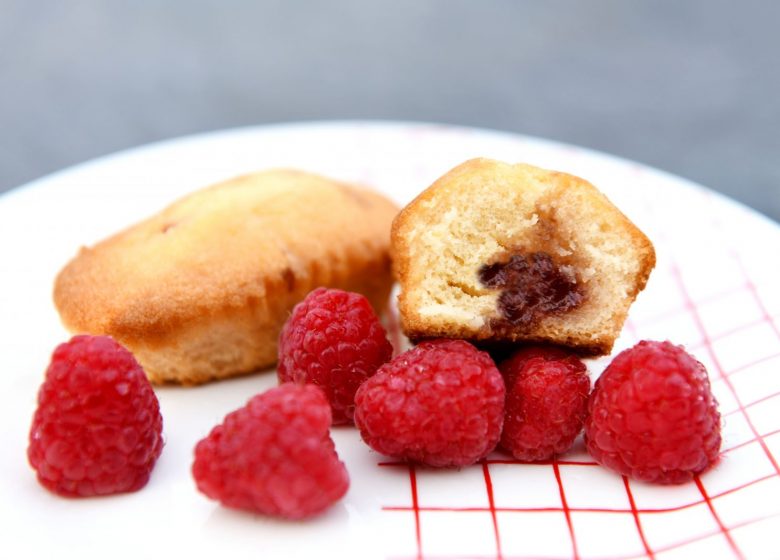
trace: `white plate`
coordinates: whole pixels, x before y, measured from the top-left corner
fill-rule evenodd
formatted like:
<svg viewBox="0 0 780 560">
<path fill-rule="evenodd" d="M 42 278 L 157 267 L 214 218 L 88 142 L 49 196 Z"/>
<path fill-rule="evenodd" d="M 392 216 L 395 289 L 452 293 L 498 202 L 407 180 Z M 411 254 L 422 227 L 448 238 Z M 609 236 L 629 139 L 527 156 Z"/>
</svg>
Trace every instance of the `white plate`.
<svg viewBox="0 0 780 560">
<path fill-rule="evenodd" d="M 110 156 L 45 178 L 0 198 L 0 469 L 0 557 L 144 558 L 175 554 L 183 558 L 333 557 L 338 558 L 475 558 L 774 557 L 780 523 L 780 401 L 780 227 L 755 213 L 691 183 L 633 163 L 573 147 L 520 136 L 473 129 L 399 123 L 351 122 L 290 125 L 243 129 L 180 139 Z M 512 463 L 502 456 L 461 471 L 433 471 L 389 463 L 363 446 L 354 428 L 334 429 L 336 446 L 351 475 L 352 485 L 345 499 L 320 518 L 304 523 L 285 523 L 224 509 L 197 493 L 189 473 L 194 443 L 228 412 L 277 381 L 271 372 L 196 388 L 157 388 L 164 418 L 166 445 L 148 486 L 138 493 L 101 499 L 71 500 L 59 498 L 39 487 L 25 457 L 27 434 L 38 387 L 54 346 L 67 338 L 51 302 L 52 279 L 77 249 L 156 211 L 182 194 L 228 176 L 273 166 L 290 166 L 373 185 L 403 204 L 458 162 L 477 156 L 527 162 L 584 176 L 600 188 L 655 241 L 659 262 L 646 291 L 638 298 L 616 352 L 643 338 L 668 339 L 685 345 L 708 367 L 724 418 L 724 457 L 699 482 L 671 488 L 629 482 L 592 464 L 580 446 L 555 464 L 527 465 Z M 606 359 L 589 364 L 594 375 L 603 369 Z"/>
</svg>

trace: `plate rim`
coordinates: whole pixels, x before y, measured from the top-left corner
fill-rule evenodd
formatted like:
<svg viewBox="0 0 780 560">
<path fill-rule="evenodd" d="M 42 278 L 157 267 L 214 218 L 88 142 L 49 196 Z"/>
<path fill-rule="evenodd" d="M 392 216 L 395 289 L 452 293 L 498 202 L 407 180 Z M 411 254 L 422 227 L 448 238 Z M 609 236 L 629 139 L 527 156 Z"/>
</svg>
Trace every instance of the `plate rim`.
<svg viewBox="0 0 780 560">
<path fill-rule="evenodd" d="M 398 120 L 387 119 L 313 119 L 315 120 L 282 121 L 263 124 L 255 124 L 204 131 L 167 138 L 118 150 L 71 165 L 16 186 L 12 187 L 0 194 L 0 206 L 21 194 L 43 188 L 67 175 L 84 171 L 92 167 L 109 164 L 114 160 L 141 155 L 180 144 L 201 142 L 222 137 L 291 130 L 304 130 L 308 128 L 360 128 L 401 129 L 406 128 L 437 129 L 459 133 L 474 133 L 536 143 L 558 150 L 572 150 L 589 157 L 599 158 L 623 166 L 637 166 L 643 170 L 686 187 L 704 191 L 724 202 L 735 206 L 759 220 L 780 230 L 780 224 L 757 209 L 703 184 L 643 162 L 585 146 L 544 137 L 514 131 L 436 121 Z"/>
</svg>

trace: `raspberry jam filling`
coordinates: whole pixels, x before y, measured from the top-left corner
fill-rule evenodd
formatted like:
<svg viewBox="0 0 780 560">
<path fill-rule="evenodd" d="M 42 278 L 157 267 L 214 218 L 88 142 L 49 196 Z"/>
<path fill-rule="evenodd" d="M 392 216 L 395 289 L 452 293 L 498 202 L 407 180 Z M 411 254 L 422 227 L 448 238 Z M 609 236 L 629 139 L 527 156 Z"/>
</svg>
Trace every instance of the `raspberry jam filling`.
<svg viewBox="0 0 780 560">
<path fill-rule="evenodd" d="M 488 288 L 502 290 L 498 300 L 498 307 L 504 319 L 513 326 L 532 324 L 546 316 L 564 313 L 577 307 L 584 299 L 583 291 L 574 274 L 568 269 L 556 264 L 550 254 L 543 252 L 515 253 L 506 261 L 483 265 L 478 272 L 481 283 Z"/>
</svg>

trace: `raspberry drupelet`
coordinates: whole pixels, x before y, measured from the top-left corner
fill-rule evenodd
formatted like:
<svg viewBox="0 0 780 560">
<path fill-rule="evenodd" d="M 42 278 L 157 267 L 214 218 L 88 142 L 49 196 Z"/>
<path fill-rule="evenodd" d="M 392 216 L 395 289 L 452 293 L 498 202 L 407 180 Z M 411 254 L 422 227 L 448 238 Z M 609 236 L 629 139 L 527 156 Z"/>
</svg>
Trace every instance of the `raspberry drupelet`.
<svg viewBox="0 0 780 560">
<path fill-rule="evenodd" d="M 618 354 L 597 381 L 589 402 L 589 411 L 585 426 L 585 441 L 588 450 L 597 462 L 619 473 L 642 481 L 669 484 L 683 483 L 710 467 L 718 456 L 721 443 L 720 416 L 704 366 L 683 349 L 668 342 L 642 341 L 635 346 Z"/>
<path fill-rule="evenodd" d="M 53 492 L 67 497 L 83 497 L 136 491 L 145 486 L 163 447 L 162 422 L 157 398 L 143 370 L 130 352 L 109 337 L 80 335 L 56 347 L 38 396 L 38 406 L 35 412 L 29 436 L 28 458 L 42 485 Z"/>
<path fill-rule="evenodd" d="M 395 358 L 383 366 L 361 386 L 356 395 L 355 422 L 365 442 L 375 450 L 386 455 L 437 467 L 462 466 L 472 464 L 488 455 L 495 448 L 500 436 L 503 419 L 505 389 L 500 373 L 488 354 L 461 340 L 436 340 L 423 343 Z"/>
<path fill-rule="evenodd" d="M 335 289 L 319 288 L 308 294 L 306 298 L 293 309 L 291 316 L 282 329 L 279 340 L 278 378 L 280 382 L 312 383 L 321 387 L 331 405 L 334 425 L 353 423 L 355 393 L 362 382 L 376 372 L 377 368 L 389 360 L 392 355 L 392 347 L 387 339 L 385 331 L 367 299 L 360 294 Z"/>
</svg>

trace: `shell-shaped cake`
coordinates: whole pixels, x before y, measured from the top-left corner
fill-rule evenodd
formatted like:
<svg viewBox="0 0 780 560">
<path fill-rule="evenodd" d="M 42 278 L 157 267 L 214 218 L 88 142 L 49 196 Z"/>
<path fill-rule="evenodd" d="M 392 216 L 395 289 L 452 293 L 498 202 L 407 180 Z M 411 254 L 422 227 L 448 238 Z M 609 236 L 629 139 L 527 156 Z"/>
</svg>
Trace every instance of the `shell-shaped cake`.
<svg viewBox="0 0 780 560">
<path fill-rule="evenodd" d="M 152 381 L 192 384 L 250 372 L 276 363 L 278 335 L 293 306 L 319 285 L 364 293 L 378 312 L 385 307 L 392 284 L 389 251 L 389 230 L 398 207 L 381 195 L 362 188 L 295 170 L 273 170 L 239 177 L 192 193 L 155 215 L 91 247 L 83 249 L 57 276 L 53 298 L 65 326 L 72 332 L 110 335 L 132 351 Z"/>
</svg>

